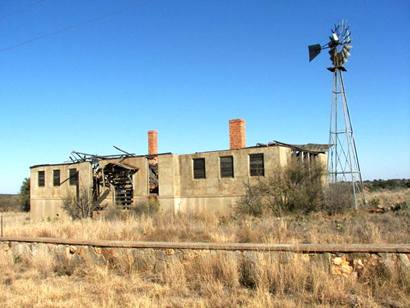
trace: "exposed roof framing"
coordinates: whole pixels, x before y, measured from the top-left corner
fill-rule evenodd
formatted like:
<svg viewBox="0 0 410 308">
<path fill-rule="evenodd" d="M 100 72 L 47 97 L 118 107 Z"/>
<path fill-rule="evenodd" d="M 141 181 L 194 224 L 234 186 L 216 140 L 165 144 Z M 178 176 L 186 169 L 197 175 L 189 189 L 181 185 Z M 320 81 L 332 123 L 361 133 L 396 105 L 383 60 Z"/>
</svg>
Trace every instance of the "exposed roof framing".
<svg viewBox="0 0 410 308">
<path fill-rule="evenodd" d="M 327 144 L 315 144 L 311 143 L 299 145 L 291 144 L 284 143 L 279 141 L 273 140 L 274 141 L 267 143 L 269 144 L 264 144 L 258 143 L 257 146 L 284 146 L 289 147 L 293 149 L 305 152 L 314 153 L 324 153 L 329 149 L 329 145 Z"/>
</svg>

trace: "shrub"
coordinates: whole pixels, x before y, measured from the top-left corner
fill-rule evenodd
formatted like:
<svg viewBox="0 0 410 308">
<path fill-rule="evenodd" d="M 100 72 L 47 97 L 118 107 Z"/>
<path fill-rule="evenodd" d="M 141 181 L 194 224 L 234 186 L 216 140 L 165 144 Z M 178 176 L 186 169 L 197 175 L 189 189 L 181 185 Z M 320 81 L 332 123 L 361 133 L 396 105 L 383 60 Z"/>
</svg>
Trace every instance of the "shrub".
<svg viewBox="0 0 410 308">
<path fill-rule="evenodd" d="M 286 167 L 280 170 L 272 176 L 264 178 L 260 178 L 256 183 L 245 183 L 245 196 L 238 202 L 237 209 L 240 213 L 244 213 L 259 217 L 265 213 L 271 213 L 276 216 L 280 216 L 285 213 L 296 212 L 309 212 L 318 210 L 322 208 L 324 200 L 322 182 L 324 174 L 324 169 L 321 163 L 313 162 L 315 161 L 303 162 L 293 158 Z"/>
<path fill-rule="evenodd" d="M 134 211 L 134 214 L 139 215 L 145 214 L 146 215 L 152 215 L 158 212 L 160 208 L 160 205 L 158 200 L 156 199 L 149 199 L 146 201 L 138 202 L 136 206 L 131 209 Z"/>
<path fill-rule="evenodd" d="M 340 183 L 331 183 L 326 187 L 324 195 L 325 195 L 323 206 L 323 210 L 324 210 L 331 214 L 340 213 L 352 208 L 354 203 L 352 191 L 352 187 L 350 183 L 338 182 Z"/>
<path fill-rule="evenodd" d="M 368 203 L 369 206 L 372 207 L 379 207 L 380 205 L 380 199 L 378 197 L 374 197 L 370 199 Z"/>
<path fill-rule="evenodd" d="M 59 276 L 71 276 L 79 266 L 80 264 L 79 259 L 71 258 L 63 254 L 56 254 L 54 258 L 53 267 L 54 272 Z"/>
<path fill-rule="evenodd" d="M 263 201 L 263 197 L 265 194 L 266 184 L 264 181 L 260 181 L 257 185 L 253 185 L 248 182 L 244 184 L 245 190 L 245 194 L 244 196 L 237 205 L 237 211 L 241 213 L 259 217 L 263 215 L 267 211 L 266 205 Z"/>
<path fill-rule="evenodd" d="M 404 201 L 403 202 L 399 202 L 395 203 L 392 207 L 392 210 L 396 212 L 403 212 L 407 211 L 408 212 L 410 210 L 410 206 L 408 202 Z"/>
<path fill-rule="evenodd" d="M 80 193 L 76 196 L 72 194 L 66 197 L 63 202 L 63 206 L 64 210 L 68 213 L 71 218 L 76 219 L 80 219 L 85 218 L 92 217 L 93 211 L 97 209 L 98 205 L 93 199 L 92 193 L 86 189 L 82 189 Z"/>
<path fill-rule="evenodd" d="M 126 208 L 125 210 L 117 206 L 111 206 L 113 205 L 109 206 L 103 211 L 103 216 L 106 220 L 110 221 L 121 220 L 123 221 L 129 218 L 129 212 Z"/>
<path fill-rule="evenodd" d="M 239 269 L 240 275 L 239 279 L 239 283 L 246 288 L 253 289 L 255 289 L 257 285 L 258 279 L 256 270 L 256 266 L 255 262 L 248 258 L 244 258 L 240 264 Z"/>
</svg>

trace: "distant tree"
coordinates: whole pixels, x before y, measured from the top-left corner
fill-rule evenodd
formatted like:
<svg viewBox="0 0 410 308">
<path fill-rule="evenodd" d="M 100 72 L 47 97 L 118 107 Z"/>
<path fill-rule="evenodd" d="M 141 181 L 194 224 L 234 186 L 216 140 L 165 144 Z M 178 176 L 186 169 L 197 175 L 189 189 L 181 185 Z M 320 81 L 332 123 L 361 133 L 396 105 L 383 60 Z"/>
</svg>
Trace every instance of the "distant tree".
<svg viewBox="0 0 410 308">
<path fill-rule="evenodd" d="M 386 180 L 378 179 L 379 180 L 365 181 L 364 183 L 365 187 L 371 191 L 391 190 L 395 190 L 406 189 L 410 188 L 410 179 L 390 179 Z"/>
<path fill-rule="evenodd" d="M 25 178 L 22 183 L 20 190 L 20 204 L 23 211 L 30 211 L 30 178 Z"/>
</svg>

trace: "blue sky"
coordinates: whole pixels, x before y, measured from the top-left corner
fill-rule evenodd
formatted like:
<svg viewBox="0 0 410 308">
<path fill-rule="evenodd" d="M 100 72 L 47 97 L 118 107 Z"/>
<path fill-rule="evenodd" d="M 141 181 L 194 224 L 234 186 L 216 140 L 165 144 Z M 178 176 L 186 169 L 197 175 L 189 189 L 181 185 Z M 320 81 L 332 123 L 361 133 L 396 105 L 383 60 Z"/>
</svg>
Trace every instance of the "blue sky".
<svg viewBox="0 0 410 308">
<path fill-rule="evenodd" d="M 331 75 L 325 68 L 330 65 L 327 53 L 321 54 L 313 63 L 308 63 L 307 44 L 326 42 L 332 25 L 343 18 L 351 25 L 353 44 L 352 55 L 346 67 L 345 82 L 364 179 L 410 177 L 410 1 L 344 1 L 335 6 L 334 1 L 289 1 L 191 0 L 155 1 L 119 0 L 115 1 L 93 0 L 1 0 L 0 5 L 0 142 L 0 193 L 16 193 L 31 164 L 65 162 L 72 150 L 103 154 L 117 153 L 113 144 L 140 155 L 147 152 L 146 133 L 148 129 L 159 129 L 159 151 L 164 152 L 184 153 L 228 148 L 228 119 L 241 117 L 247 120 L 247 145 L 276 140 L 292 143 L 327 142 L 328 138 L 331 91 Z"/>
</svg>

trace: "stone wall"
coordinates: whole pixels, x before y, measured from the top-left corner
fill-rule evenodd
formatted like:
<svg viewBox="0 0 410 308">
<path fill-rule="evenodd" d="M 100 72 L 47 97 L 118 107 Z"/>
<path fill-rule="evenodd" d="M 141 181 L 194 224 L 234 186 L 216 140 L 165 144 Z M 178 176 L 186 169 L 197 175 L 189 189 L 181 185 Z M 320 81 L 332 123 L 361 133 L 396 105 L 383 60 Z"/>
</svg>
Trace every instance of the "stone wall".
<svg viewBox="0 0 410 308">
<path fill-rule="evenodd" d="M 149 270 L 157 270 L 166 267 L 168 263 L 183 262 L 188 262 L 200 257 L 205 258 L 209 256 L 213 257 L 218 256 L 225 258 L 235 258 L 241 264 L 246 263 L 251 266 L 256 266 L 259 261 L 267 257 L 274 258 L 281 264 L 287 264 L 297 261 L 301 265 L 313 262 L 320 264 L 332 275 L 337 275 L 355 278 L 375 273 L 388 275 L 398 270 L 405 281 L 410 281 L 410 267 L 409 254 L 403 253 L 311 253 L 268 251 L 249 251 L 193 249 L 151 248 L 105 248 L 82 245 L 71 245 L 1 241 L 0 246 L 1 254 L 17 260 L 28 258 L 44 257 L 46 255 L 51 255 L 64 260 L 71 265 L 80 266 L 85 263 L 89 264 L 106 265 L 116 267 L 124 266 L 124 262 L 138 270 L 142 267 Z"/>
</svg>

